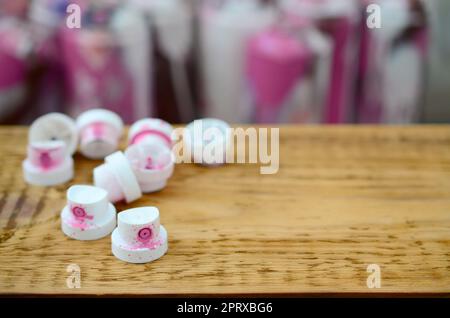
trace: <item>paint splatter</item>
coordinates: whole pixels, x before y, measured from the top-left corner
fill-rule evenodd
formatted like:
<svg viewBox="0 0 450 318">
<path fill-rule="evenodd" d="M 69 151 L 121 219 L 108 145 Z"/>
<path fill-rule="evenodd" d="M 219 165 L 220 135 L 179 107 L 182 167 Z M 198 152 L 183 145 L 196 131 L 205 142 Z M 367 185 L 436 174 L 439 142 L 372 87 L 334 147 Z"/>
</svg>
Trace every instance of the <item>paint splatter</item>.
<svg viewBox="0 0 450 318">
<path fill-rule="evenodd" d="M 71 211 L 74 217 L 78 220 L 82 220 L 87 219 L 92 220 L 93 218 L 93 216 L 92 215 L 88 215 L 84 207 L 75 205 L 71 207 Z"/>
</svg>

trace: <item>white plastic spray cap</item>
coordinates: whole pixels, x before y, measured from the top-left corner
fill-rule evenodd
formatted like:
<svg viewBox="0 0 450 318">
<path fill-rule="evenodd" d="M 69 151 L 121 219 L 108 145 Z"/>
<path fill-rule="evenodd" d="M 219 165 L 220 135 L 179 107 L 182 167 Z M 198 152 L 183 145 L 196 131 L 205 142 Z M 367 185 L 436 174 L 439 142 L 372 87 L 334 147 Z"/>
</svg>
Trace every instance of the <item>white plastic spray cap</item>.
<svg viewBox="0 0 450 318">
<path fill-rule="evenodd" d="M 108 195 L 105 190 L 91 186 L 85 185 L 76 185 L 69 188 L 67 192 L 67 204 L 61 214 L 61 227 L 63 232 L 70 237 L 79 240 L 95 240 L 106 236 L 111 233 L 116 226 L 116 209 L 107 199 Z"/>
<path fill-rule="evenodd" d="M 94 182 L 95 186 L 105 189 L 108 193 L 109 200 L 112 202 L 116 202 L 124 200 L 128 203 L 132 202 L 140 198 L 142 194 L 138 181 L 131 167 L 130 163 L 122 152 L 119 151 L 110 155 L 105 158 L 105 163 L 94 169 Z"/>
<path fill-rule="evenodd" d="M 66 146 L 66 153 L 70 156 L 74 154 L 77 148 L 78 140 L 78 134 L 75 121 L 66 115 L 59 113 L 50 113 L 35 120 L 32 124 L 29 131 L 29 143 L 55 141 L 63 141 Z"/>
<path fill-rule="evenodd" d="M 168 247 L 167 232 L 164 227 L 160 225 L 159 210 L 155 207 L 142 207 L 124 211 L 118 214 L 118 226 L 113 232 L 111 237 L 112 245 L 112 253 L 121 260 L 132 263 L 145 263 L 153 261 L 163 256 L 167 251 Z"/>
<path fill-rule="evenodd" d="M 77 120 L 77 125 L 80 136 L 80 149 L 83 155 L 92 159 L 102 159 L 117 150 L 120 138 L 123 132 L 123 120 L 115 113 L 105 109 L 92 109 L 81 114 Z"/>
</svg>

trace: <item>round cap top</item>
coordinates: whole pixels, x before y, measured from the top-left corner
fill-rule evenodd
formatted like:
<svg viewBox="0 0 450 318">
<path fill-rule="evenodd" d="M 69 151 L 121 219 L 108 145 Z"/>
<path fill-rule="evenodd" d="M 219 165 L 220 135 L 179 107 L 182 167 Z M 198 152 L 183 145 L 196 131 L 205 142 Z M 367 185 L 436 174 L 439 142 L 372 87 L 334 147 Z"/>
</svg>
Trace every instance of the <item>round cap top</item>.
<svg viewBox="0 0 450 318">
<path fill-rule="evenodd" d="M 66 146 L 67 155 L 73 155 L 77 149 L 78 135 L 75 122 L 68 116 L 61 113 L 50 113 L 35 120 L 32 124 L 29 131 L 29 143 L 34 143 L 52 141 L 61 141 L 65 142 Z"/>
<path fill-rule="evenodd" d="M 229 136 L 229 130 L 230 126 L 224 121 L 219 119 L 213 118 L 206 118 L 202 119 L 196 120 L 187 125 L 184 134 L 183 138 L 184 142 L 188 145 L 192 145 L 196 147 L 200 146 L 206 143 L 225 143 Z M 209 133 L 215 133 L 211 136 L 209 136 Z M 213 139 L 207 138 L 205 137 L 213 137 Z"/>
<path fill-rule="evenodd" d="M 164 139 L 166 143 L 171 144 L 171 141 L 173 129 L 170 124 L 160 119 L 152 118 L 146 118 L 138 121 L 133 124 L 130 129 L 129 134 L 129 144 L 134 144 L 141 136 L 150 135 L 148 134 L 158 135 Z"/>
<path fill-rule="evenodd" d="M 159 212 L 158 208 L 154 207 L 141 207 L 139 208 L 135 208 L 124 211 L 118 214 L 119 226 L 122 224 L 131 225 L 141 226 L 142 225 L 146 225 L 156 221 L 159 217 Z"/>
<path fill-rule="evenodd" d="M 117 114 L 109 110 L 105 109 L 91 109 L 81 114 L 77 119 L 76 124 L 78 129 L 82 129 L 88 125 L 98 122 L 103 122 L 107 123 L 111 125 L 120 132 L 122 132 L 124 125 L 121 117 Z"/>
<path fill-rule="evenodd" d="M 69 188 L 67 192 L 67 196 L 68 200 L 79 203 L 80 204 L 87 205 L 99 202 L 107 198 L 107 192 L 103 189 L 96 187 L 88 185 L 74 185 Z"/>
</svg>

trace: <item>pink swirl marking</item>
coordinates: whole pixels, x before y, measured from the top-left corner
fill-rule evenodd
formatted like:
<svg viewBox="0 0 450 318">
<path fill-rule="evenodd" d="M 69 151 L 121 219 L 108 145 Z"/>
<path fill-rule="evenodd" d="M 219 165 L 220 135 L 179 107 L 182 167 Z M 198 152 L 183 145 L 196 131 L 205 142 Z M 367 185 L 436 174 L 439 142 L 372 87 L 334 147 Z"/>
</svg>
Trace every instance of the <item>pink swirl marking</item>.
<svg viewBox="0 0 450 318">
<path fill-rule="evenodd" d="M 142 243 L 147 243 L 152 237 L 152 230 L 149 228 L 148 227 L 140 229 L 138 233 L 137 240 Z"/>
<path fill-rule="evenodd" d="M 86 210 L 83 207 L 79 206 L 73 206 L 71 209 L 71 211 L 74 217 L 78 220 L 83 220 L 87 219 L 92 220 L 93 218 L 93 216 L 87 214 Z"/>
</svg>

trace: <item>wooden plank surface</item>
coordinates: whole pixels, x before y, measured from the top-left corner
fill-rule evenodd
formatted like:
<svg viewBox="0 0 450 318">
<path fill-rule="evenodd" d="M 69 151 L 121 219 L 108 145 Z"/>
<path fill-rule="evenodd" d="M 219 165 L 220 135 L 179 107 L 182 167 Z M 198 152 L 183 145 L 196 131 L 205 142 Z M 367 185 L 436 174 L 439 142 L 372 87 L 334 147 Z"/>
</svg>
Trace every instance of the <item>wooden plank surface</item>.
<svg viewBox="0 0 450 318">
<path fill-rule="evenodd" d="M 19 127 L 0 127 L 0 294 L 143 294 L 148 295 L 285 294 L 296 295 L 312 293 L 387 293 L 402 294 L 429 293 L 448 294 L 450 290 L 450 126 L 376 127 L 299 127 L 281 127 L 280 136 L 280 171 L 274 175 L 259 175 L 259 165 L 230 165 L 214 168 L 183 164 L 176 167 L 174 175 L 164 191 L 146 196 L 129 206 L 117 205 L 118 210 L 145 205 L 155 205 L 160 208 L 162 221 L 169 233 L 169 253 L 160 260 L 144 265 L 127 264 L 115 259 L 111 254 L 109 237 L 94 242 L 82 242 L 69 239 L 61 233 L 59 214 L 65 203 L 65 192 L 69 184 L 50 188 L 29 187 L 23 182 L 21 164 L 25 154 L 27 129 Z M 93 168 L 100 162 L 87 160 L 76 155 L 76 177 L 70 184 L 91 182 Z M 68 264 L 77 263 L 81 269 L 81 289 L 69 289 L 66 284 Z M 368 264 L 378 264 L 381 269 L 381 289 L 369 289 L 366 285 Z"/>
</svg>

